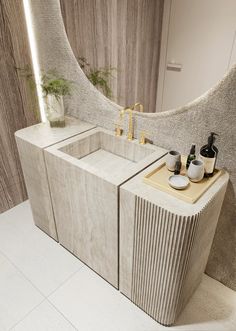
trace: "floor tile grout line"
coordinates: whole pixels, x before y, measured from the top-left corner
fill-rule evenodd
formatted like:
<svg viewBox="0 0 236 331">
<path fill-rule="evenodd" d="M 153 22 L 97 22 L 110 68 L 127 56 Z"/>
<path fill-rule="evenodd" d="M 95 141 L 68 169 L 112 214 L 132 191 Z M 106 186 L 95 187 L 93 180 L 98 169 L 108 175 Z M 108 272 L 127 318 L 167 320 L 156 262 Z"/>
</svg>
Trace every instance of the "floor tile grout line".
<svg viewBox="0 0 236 331">
<path fill-rule="evenodd" d="M 84 268 L 84 265 L 83 265 L 75 271 L 68 277 L 56 288 L 46 296 L 46 300 L 47 299 L 51 296 L 64 285 L 74 276 L 78 273 Z"/>
<path fill-rule="evenodd" d="M 24 315 L 24 317 L 23 317 L 9 329 L 7 330 L 10 331 L 12 330 L 20 323 L 36 309 L 42 304 L 47 301 L 47 298 L 44 297 L 42 301 L 35 306 Z"/>
<path fill-rule="evenodd" d="M 24 279 L 28 281 L 37 291 L 38 292 L 46 299 L 47 298 L 37 286 L 32 282 L 18 266 L 4 253 L 3 253 L 1 249 L 0 252 L 13 267 L 15 267 L 18 272 L 22 275 Z"/>
<path fill-rule="evenodd" d="M 24 279 L 28 281 L 42 296 L 43 297 L 42 301 L 33 308 L 21 319 L 9 329 L 9 331 L 14 329 L 13 328 L 15 327 L 21 322 L 33 311 L 44 302 L 46 301 L 52 305 L 56 311 L 62 315 L 65 320 L 67 320 L 76 331 L 78 331 L 78 329 L 72 324 L 70 320 L 67 319 L 64 315 L 49 299 L 50 296 L 54 293 L 62 286 L 68 282 L 71 278 L 81 270 L 84 268 L 84 265 L 81 266 L 72 274 L 65 280 L 54 290 L 49 294 L 47 296 L 43 293 L 42 293 L 40 289 L 38 289 L 34 283 L 26 276 L 18 266 L 14 264 L 10 258 L 4 253 L 3 253 L 1 249 L 0 252 L 6 260 L 7 261 L 14 267 L 15 267 L 18 272 L 22 275 Z"/>
<path fill-rule="evenodd" d="M 51 304 L 52 307 L 59 313 L 60 313 L 61 316 L 68 322 L 69 322 L 70 325 L 74 328 L 75 328 L 75 331 L 78 331 L 77 327 L 75 327 L 75 325 L 64 315 L 62 311 L 55 306 L 50 300 L 46 299 L 46 301 L 50 304 Z"/>
<path fill-rule="evenodd" d="M 78 331 L 78 330 L 69 319 L 65 316 L 64 315 L 55 305 L 46 298 L 44 298 L 40 303 L 33 307 L 30 311 L 25 314 L 23 318 L 22 318 L 9 329 L 7 330 L 10 331 L 14 331 L 14 328 L 22 322 L 35 310 L 41 305 L 46 302 L 54 308 L 63 318 L 65 320 L 76 330 L 74 331 Z"/>
<path fill-rule="evenodd" d="M 77 269 L 68 277 L 59 285 L 53 291 L 48 294 L 44 294 L 34 283 L 31 279 L 29 279 L 25 273 L 21 270 L 19 266 L 14 263 L 1 249 L 0 252 L 9 263 L 17 269 L 17 270 L 34 288 L 46 299 L 50 296 L 63 285 L 72 277 L 78 272 L 85 267 L 84 266 L 84 265 L 81 266 Z M 4 261 L 3 262 L 4 264 Z"/>
</svg>

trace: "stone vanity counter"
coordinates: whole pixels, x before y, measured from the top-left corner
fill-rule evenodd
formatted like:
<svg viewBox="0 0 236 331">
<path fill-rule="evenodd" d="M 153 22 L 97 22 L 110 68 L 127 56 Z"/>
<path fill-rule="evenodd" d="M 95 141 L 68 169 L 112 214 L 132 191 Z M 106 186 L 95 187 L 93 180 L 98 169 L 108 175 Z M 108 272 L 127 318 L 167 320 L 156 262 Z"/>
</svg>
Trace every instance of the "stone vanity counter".
<svg viewBox="0 0 236 331">
<path fill-rule="evenodd" d="M 133 301 L 137 305 L 159 322 L 165 325 L 172 325 L 185 305 L 199 284 L 205 269 L 229 178 L 228 174 L 224 172 L 196 203 L 192 204 L 182 201 L 143 182 L 144 176 L 159 166 L 164 161 L 160 160 L 121 186 L 120 191 L 120 291 Z"/>
<path fill-rule="evenodd" d="M 100 128 L 96 128 L 87 132 L 47 148 L 45 154 L 49 182 L 57 230 L 60 243 L 114 286 L 118 288 L 119 211 L 119 189 L 122 184 L 167 153 L 166 150 L 150 144 L 141 145 L 137 140 L 128 141 L 126 137 L 117 137 L 110 131 Z"/>
<path fill-rule="evenodd" d="M 54 144 L 81 133 L 89 130 L 95 127 L 95 125 L 81 121 L 72 117 L 66 117 L 66 128 L 51 128 L 49 123 L 42 123 L 20 130 L 15 133 L 16 140 L 19 153 L 25 181 L 35 224 L 42 230 L 54 239 L 58 240 L 50 194 L 48 183 L 48 177 L 45 164 L 44 155 L 44 149 Z"/>
<path fill-rule="evenodd" d="M 128 141 L 125 136 L 118 137 L 112 132 L 72 118 L 67 118 L 67 126 L 62 129 L 50 128 L 48 124 L 39 124 L 16 132 L 16 138 L 35 224 L 65 247 L 109 282 L 160 323 L 167 325 L 172 325 L 200 282 L 206 265 L 228 181 L 228 175 L 225 171 L 206 192 L 193 204 L 187 203 L 144 183 L 143 178 L 162 163 L 167 150 L 148 144 L 142 145 L 136 140 Z"/>
</svg>

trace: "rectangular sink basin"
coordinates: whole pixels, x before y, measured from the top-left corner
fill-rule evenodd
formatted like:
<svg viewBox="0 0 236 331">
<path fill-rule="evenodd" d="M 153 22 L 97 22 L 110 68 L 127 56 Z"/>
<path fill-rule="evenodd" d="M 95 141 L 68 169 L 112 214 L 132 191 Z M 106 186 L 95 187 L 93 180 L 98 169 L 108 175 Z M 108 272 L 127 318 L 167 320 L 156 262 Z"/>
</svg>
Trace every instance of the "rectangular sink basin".
<svg viewBox="0 0 236 331">
<path fill-rule="evenodd" d="M 126 137 L 118 137 L 106 130 L 96 128 L 79 137 L 72 138 L 70 143 L 58 149 L 60 151 L 79 161 L 77 164 L 88 169 L 92 172 L 101 176 L 119 184 L 124 181 L 129 177 L 141 170 L 147 165 L 156 160 L 156 158 L 160 155 L 155 146 L 149 144 L 141 145 L 135 140 L 131 142 L 126 139 Z"/>
<path fill-rule="evenodd" d="M 166 154 L 166 150 L 150 144 L 140 145 L 137 140 L 129 141 L 125 136 L 117 137 L 110 131 L 100 128 L 96 128 L 45 149 L 45 157 L 58 235 L 60 243 L 118 289 L 118 242 L 119 220 L 119 189 L 120 185 Z"/>
</svg>

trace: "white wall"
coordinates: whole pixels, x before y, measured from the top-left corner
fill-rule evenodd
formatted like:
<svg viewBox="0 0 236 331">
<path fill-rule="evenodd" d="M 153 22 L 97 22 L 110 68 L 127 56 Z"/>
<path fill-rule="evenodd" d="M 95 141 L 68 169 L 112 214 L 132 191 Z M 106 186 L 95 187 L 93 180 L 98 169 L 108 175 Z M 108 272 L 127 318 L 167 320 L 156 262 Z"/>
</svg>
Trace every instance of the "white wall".
<svg viewBox="0 0 236 331">
<path fill-rule="evenodd" d="M 227 70 L 236 60 L 236 43 L 235 39 L 236 25 L 236 0 L 165 0 L 166 9 L 164 13 L 163 39 L 162 42 L 167 47 L 162 47 L 162 65 L 165 64 L 164 74 L 159 76 L 159 91 L 157 103 L 157 111 L 177 108 L 195 99 L 217 83 L 223 76 Z M 175 71 L 165 70 L 168 62 L 180 63 L 182 67 L 181 71 Z"/>
</svg>

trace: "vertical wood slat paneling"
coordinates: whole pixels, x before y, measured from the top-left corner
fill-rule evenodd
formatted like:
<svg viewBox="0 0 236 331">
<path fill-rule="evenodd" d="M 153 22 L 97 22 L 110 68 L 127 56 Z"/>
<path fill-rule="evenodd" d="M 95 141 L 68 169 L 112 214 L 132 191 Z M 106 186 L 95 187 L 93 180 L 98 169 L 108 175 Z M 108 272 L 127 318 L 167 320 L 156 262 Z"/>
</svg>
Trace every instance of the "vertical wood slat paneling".
<svg viewBox="0 0 236 331">
<path fill-rule="evenodd" d="M 111 84 L 113 96 L 113 100 L 119 104 L 125 106 L 138 101 L 144 104 L 144 108 L 146 112 L 155 112 L 159 60 L 163 6 L 164 0 L 105 0 L 101 1 L 95 0 L 60 0 L 63 19 L 70 44 L 76 57 L 84 56 L 93 67 L 112 67 L 118 69 L 113 75 L 117 77 L 111 80 Z"/>
<path fill-rule="evenodd" d="M 178 308 L 183 282 L 185 277 L 194 235 L 197 225 L 198 215 L 188 217 L 175 215 L 139 197 L 136 197 L 134 232 L 133 261 L 131 296 L 131 300 L 151 316 L 162 324 L 169 325 L 173 323 L 178 312 Z"/>
<path fill-rule="evenodd" d="M 22 0 L 16 0 L 12 1 L 2 0 L 0 2 L 0 96 L 0 213 L 10 208 L 26 199 L 27 195 L 15 140 L 14 136 L 14 132 L 21 128 L 34 124 L 36 120 L 33 108 L 37 105 L 36 96 L 30 89 L 28 83 L 16 68 L 23 68 L 27 65 L 31 66 L 31 61 Z"/>
</svg>

